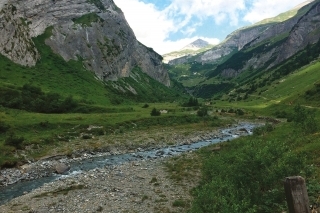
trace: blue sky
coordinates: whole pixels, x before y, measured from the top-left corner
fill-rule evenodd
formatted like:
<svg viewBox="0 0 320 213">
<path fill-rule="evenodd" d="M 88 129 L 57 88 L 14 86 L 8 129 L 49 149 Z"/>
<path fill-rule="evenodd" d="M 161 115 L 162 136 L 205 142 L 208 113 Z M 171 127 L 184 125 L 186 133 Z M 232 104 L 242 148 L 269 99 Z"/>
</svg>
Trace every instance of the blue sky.
<svg viewBox="0 0 320 213">
<path fill-rule="evenodd" d="M 138 40 L 159 53 L 163 54 L 180 49 L 197 39 L 201 38 L 213 44 L 217 44 L 223 40 L 228 34 L 241 27 L 250 25 L 266 18 L 273 17 L 281 13 L 289 10 L 302 3 L 313 1 L 299 0 L 206 0 L 114 0 L 118 7 L 122 9 L 129 24 L 133 30 Z"/>
</svg>

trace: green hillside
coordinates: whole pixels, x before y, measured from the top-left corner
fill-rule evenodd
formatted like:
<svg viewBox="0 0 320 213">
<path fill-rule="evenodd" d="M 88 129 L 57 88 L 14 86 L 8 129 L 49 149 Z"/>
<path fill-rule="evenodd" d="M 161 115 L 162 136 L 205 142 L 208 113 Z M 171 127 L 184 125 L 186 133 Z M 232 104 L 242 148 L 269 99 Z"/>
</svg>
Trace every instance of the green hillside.
<svg viewBox="0 0 320 213">
<path fill-rule="evenodd" d="M 162 116 L 163 121 L 188 123 L 193 122 L 193 118 L 188 122 L 189 118 L 179 117 L 189 114 L 182 111 L 175 116 L 176 106 L 189 98 L 181 84 L 173 80 L 170 88 L 167 87 L 143 73 L 139 67 L 135 67 L 132 71 L 130 77 L 122 78 L 117 81 L 102 82 L 94 74 L 83 67 L 80 57 L 78 61 L 72 60 L 67 62 L 61 57 L 53 53 L 50 47 L 44 44 L 44 40 L 51 35 L 51 28 L 48 28 L 44 34 L 34 39 L 41 58 L 35 67 L 27 67 L 16 64 L 0 54 L 0 148 L 1 152 L 0 167 L 14 166 L 18 162 L 26 160 L 21 156 L 17 157 L 14 152 L 22 150 L 27 146 L 38 146 L 38 150 L 29 154 L 34 158 L 52 154 L 53 147 L 64 147 L 68 141 L 81 138 L 83 134 L 87 134 L 91 137 L 113 133 L 118 131 L 122 132 L 126 129 L 133 129 L 132 123 L 142 123 L 141 127 L 157 124 L 161 120 L 154 118 L 150 118 L 150 109 L 144 105 L 161 109 L 172 110 L 168 117 Z M 103 130 L 90 132 L 86 130 L 91 125 L 102 126 Z M 168 105 L 169 101 L 173 103 Z"/>
<path fill-rule="evenodd" d="M 100 80 L 91 72 L 85 69 L 82 64 L 80 57 L 78 61 L 71 60 L 67 62 L 61 57 L 53 53 L 50 47 L 44 44 L 44 40 L 51 35 L 51 28 L 48 28 L 44 34 L 33 39 L 40 53 L 41 58 L 35 67 L 26 67 L 14 63 L 0 54 L 0 64 L 1 68 L 0 77 L 0 90 L 4 93 L 9 90 L 18 90 L 24 85 L 31 85 L 40 88 L 45 93 L 57 93 L 64 97 L 73 96 L 74 99 L 84 103 L 89 103 L 101 106 L 107 106 L 122 103 L 130 103 L 140 101 L 153 101 L 175 100 L 183 95 L 176 90 L 173 90 L 164 86 L 158 82 L 152 79 L 141 71 L 138 67 L 134 70 L 131 77 L 121 79 L 117 82 L 104 82 Z M 135 95 L 125 88 L 129 88 L 131 86 L 136 90 L 137 94 Z M 137 83 L 134 78 L 141 80 Z M 114 89 L 122 87 L 125 92 L 120 89 Z"/>
</svg>

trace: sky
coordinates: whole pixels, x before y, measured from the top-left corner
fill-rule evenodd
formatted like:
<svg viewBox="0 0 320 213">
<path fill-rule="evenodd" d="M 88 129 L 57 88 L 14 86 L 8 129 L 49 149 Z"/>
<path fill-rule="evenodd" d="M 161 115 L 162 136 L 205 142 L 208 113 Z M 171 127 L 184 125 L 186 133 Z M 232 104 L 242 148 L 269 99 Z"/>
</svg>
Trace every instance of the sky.
<svg viewBox="0 0 320 213">
<path fill-rule="evenodd" d="M 127 21 L 134 32 L 138 40 L 147 46 L 152 48 L 161 55 L 181 49 L 185 46 L 200 38 L 207 41 L 212 44 L 217 44 L 225 39 L 226 36 L 239 28 L 253 24 L 266 18 L 273 17 L 283 12 L 285 12 L 306 1 L 307 0 L 212 0 L 113 0 L 116 4 L 123 11 Z"/>
</svg>

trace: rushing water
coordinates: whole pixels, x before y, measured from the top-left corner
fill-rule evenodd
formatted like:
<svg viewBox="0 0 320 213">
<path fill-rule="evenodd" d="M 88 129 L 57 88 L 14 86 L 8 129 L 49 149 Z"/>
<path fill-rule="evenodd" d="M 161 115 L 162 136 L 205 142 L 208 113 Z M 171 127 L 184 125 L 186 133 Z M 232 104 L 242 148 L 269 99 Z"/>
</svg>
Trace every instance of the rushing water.
<svg viewBox="0 0 320 213">
<path fill-rule="evenodd" d="M 238 137 L 251 134 L 253 128 L 257 126 L 256 124 L 245 123 L 241 123 L 236 126 L 223 129 L 218 137 L 213 138 L 209 140 L 201 141 L 187 145 L 181 145 L 173 146 L 145 151 L 142 151 L 134 153 L 114 155 L 104 156 L 88 159 L 71 163 L 71 168 L 67 174 L 63 175 L 57 175 L 55 174 L 49 177 L 45 177 L 38 179 L 30 181 L 21 182 L 5 187 L 0 188 L 0 205 L 2 205 L 14 198 L 22 195 L 33 190 L 42 186 L 43 184 L 55 181 L 57 179 L 75 175 L 82 172 L 91 170 L 97 168 L 101 168 L 114 165 L 121 164 L 125 162 L 150 159 L 154 159 L 162 157 L 174 156 L 184 152 L 188 152 L 194 150 L 213 144 L 231 140 Z M 246 131 L 240 131 L 242 129 L 246 129 Z"/>
</svg>

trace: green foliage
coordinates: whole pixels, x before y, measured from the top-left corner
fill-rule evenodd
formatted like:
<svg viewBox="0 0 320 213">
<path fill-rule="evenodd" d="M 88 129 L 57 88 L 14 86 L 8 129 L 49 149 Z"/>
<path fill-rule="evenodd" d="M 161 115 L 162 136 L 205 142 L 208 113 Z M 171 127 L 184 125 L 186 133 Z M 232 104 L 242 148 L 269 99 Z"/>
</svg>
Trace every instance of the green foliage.
<svg viewBox="0 0 320 213">
<path fill-rule="evenodd" d="M 173 207 L 184 207 L 188 206 L 188 203 L 186 201 L 179 199 L 177 200 L 175 200 L 172 204 Z"/>
<path fill-rule="evenodd" d="M 5 140 L 5 145 L 10 146 L 12 146 L 18 149 L 22 149 L 23 147 L 23 143 L 25 139 L 22 137 L 18 137 L 14 135 L 16 134 L 12 133 L 11 133 L 9 137 Z"/>
<path fill-rule="evenodd" d="M 236 114 L 241 116 L 245 114 L 245 112 L 241 109 L 237 109 L 236 112 Z"/>
<path fill-rule="evenodd" d="M 24 87 L 17 89 L 19 90 L 2 89 L 1 92 L 4 95 L 0 97 L 0 104 L 5 107 L 30 111 L 34 112 L 45 113 L 58 113 L 69 112 L 75 109 L 79 104 L 70 96 L 63 99 L 58 93 L 54 93 L 50 92 L 46 94 L 42 91 L 40 87 L 33 86 L 33 85 L 26 84 L 22 86 Z"/>
<path fill-rule="evenodd" d="M 150 106 L 147 104 L 145 104 L 141 107 L 144 108 L 148 108 Z"/>
<path fill-rule="evenodd" d="M 315 111 L 306 109 L 307 108 L 300 106 L 302 105 L 296 105 L 294 108 L 294 112 L 292 115 L 291 120 L 298 126 L 299 126 L 304 133 L 308 134 L 317 132 L 318 128 L 318 123 L 315 118 Z"/>
<path fill-rule="evenodd" d="M 153 108 L 150 114 L 152 116 L 160 116 L 161 115 L 160 111 L 155 108 Z"/>
<path fill-rule="evenodd" d="M 255 138 L 253 139 L 238 141 L 233 141 L 231 146 L 224 152 L 218 155 L 206 155 L 203 170 L 203 182 L 194 192 L 195 199 L 192 208 L 190 212 L 257 212 L 261 213 L 280 212 L 286 208 L 285 198 L 283 190 L 282 180 L 287 176 L 304 175 L 308 177 L 311 173 L 306 164 L 306 156 L 292 152 L 289 145 L 284 142 L 273 140 L 267 141 Z"/>
<path fill-rule="evenodd" d="M 190 97 L 188 102 L 182 104 L 183 107 L 190 107 L 199 106 L 198 99 L 193 97 Z"/>
<path fill-rule="evenodd" d="M 315 84 L 313 88 L 306 91 L 305 94 L 305 99 L 308 101 L 319 101 L 320 99 L 320 83 L 316 83 L 318 84 Z"/>
<path fill-rule="evenodd" d="M 76 24 L 79 24 L 83 26 L 87 26 L 91 27 L 91 23 L 100 22 L 98 21 L 103 22 L 103 19 L 99 17 L 96 13 L 88 13 L 90 14 L 86 14 L 78 18 L 75 18 L 71 20 Z"/>
<path fill-rule="evenodd" d="M 278 118 L 288 118 L 288 113 L 286 111 L 282 110 L 281 111 L 277 110 L 274 114 L 275 117 Z"/>
<path fill-rule="evenodd" d="M 203 117 L 208 116 L 208 111 L 207 107 L 202 107 L 197 111 L 197 115 L 200 117 Z"/>
<path fill-rule="evenodd" d="M 5 133 L 10 129 L 10 125 L 5 123 L 6 122 L 0 121 L 0 135 L 1 133 Z"/>
<path fill-rule="evenodd" d="M 256 135 L 263 135 L 268 133 L 269 132 L 273 131 L 274 129 L 273 125 L 269 123 L 267 123 L 263 126 L 257 127 L 253 129 L 253 134 Z"/>
</svg>

